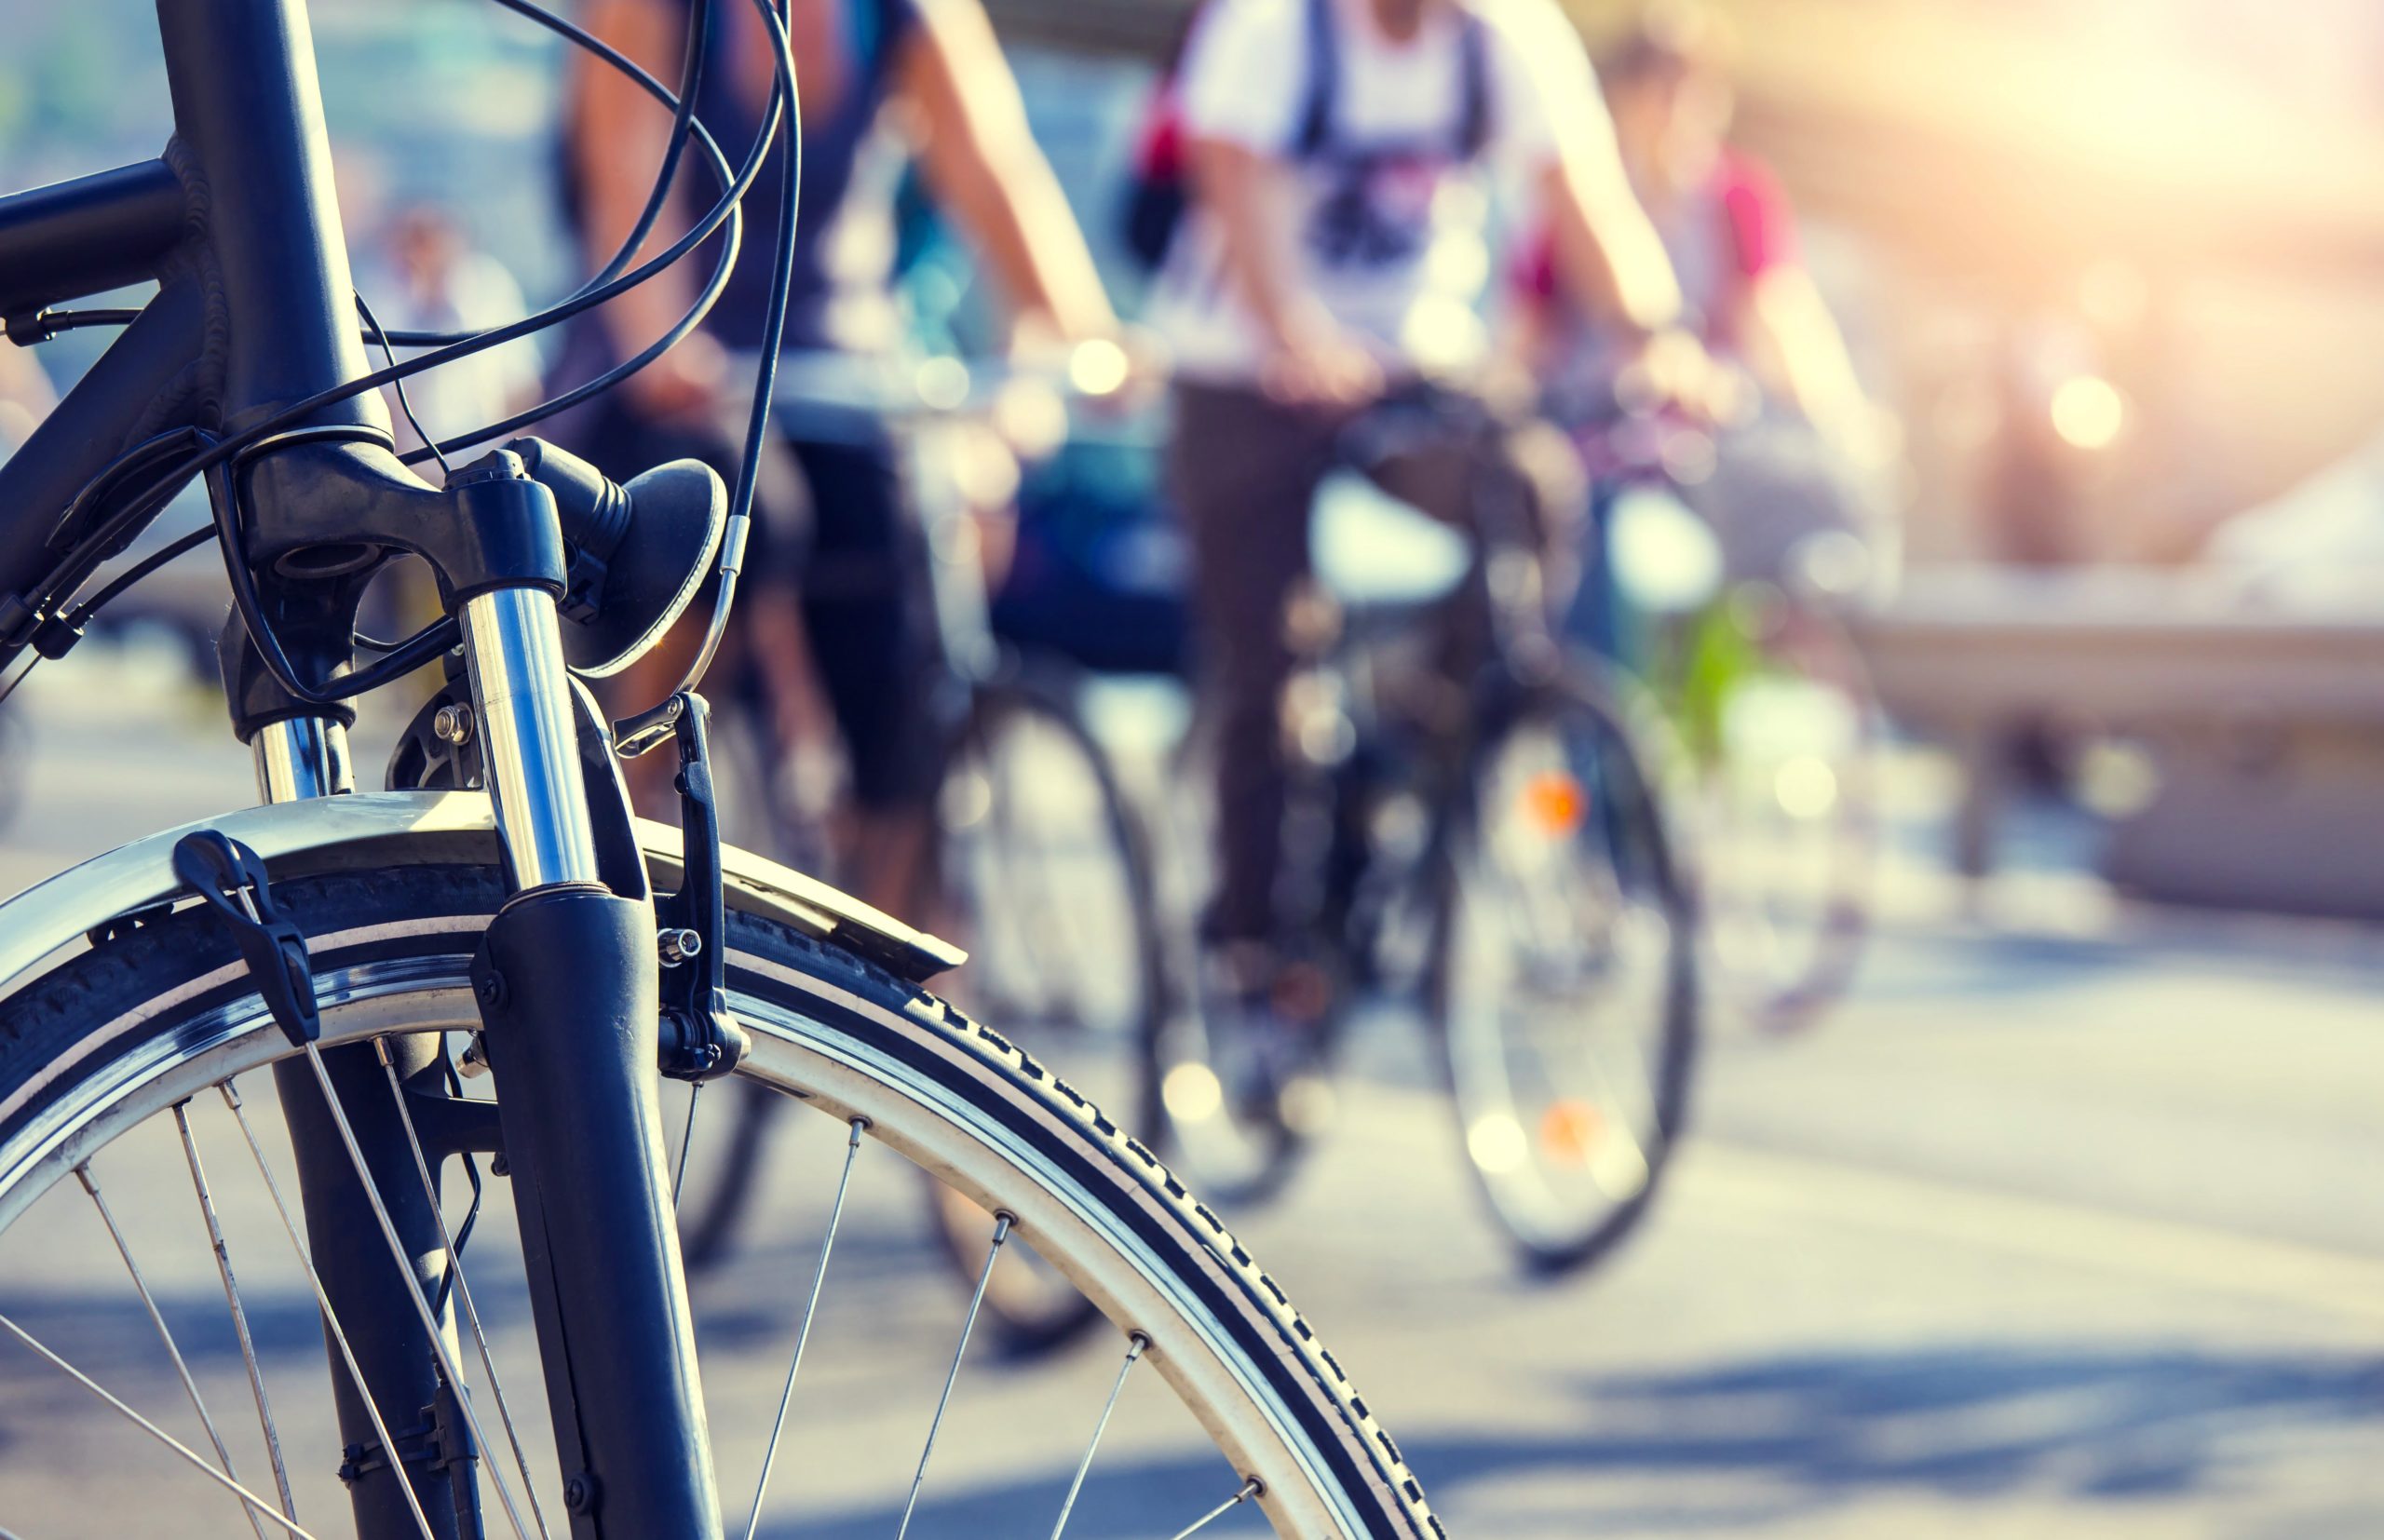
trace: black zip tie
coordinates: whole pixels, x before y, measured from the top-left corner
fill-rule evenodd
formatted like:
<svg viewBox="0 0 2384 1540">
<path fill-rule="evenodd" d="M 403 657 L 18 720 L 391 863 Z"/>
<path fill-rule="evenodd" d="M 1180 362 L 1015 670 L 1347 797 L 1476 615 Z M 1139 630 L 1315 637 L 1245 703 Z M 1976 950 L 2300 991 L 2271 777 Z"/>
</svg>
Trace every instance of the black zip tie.
<svg viewBox="0 0 2384 1540">
<path fill-rule="evenodd" d="M 172 865 L 177 875 L 228 923 L 263 999 L 278 1025 L 294 1047 L 303 1047 L 318 1039 L 320 1026 L 308 952 L 303 932 L 273 901 L 264 859 L 250 847 L 210 829 L 185 835 L 173 848 Z"/>
</svg>

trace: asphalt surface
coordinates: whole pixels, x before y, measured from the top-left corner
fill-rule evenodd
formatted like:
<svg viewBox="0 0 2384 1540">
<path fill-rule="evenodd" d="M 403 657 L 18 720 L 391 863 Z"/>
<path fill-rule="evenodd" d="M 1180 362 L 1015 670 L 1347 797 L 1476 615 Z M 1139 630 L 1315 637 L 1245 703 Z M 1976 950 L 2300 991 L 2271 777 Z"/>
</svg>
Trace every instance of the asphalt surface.
<svg viewBox="0 0 2384 1540">
<path fill-rule="evenodd" d="M 1227 1217 L 1331 1342 L 1459 1535 L 2353 1537 L 2384 1533 L 2384 955 L 2365 929 L 2130 911 L 2077 884 L 2006 885 L 1977 918 L 1923 875 L 1905 886 L 1852 1000 L 1818 1033 L 1783 1044 L 1717 1029 L 1696 1087 L 1695 1130 L 1644 1231 L 1594 1277 L 1550 1281 L 1525 1276 L 1473 1199 L 1416 1028 L 1394 1011 L 1370 1022 L 1336 1134 L 1274 1208 Z M 914 1177 L 865 1149 L 761 1532 L 833 1537 L 892 1534 L 958 1330 L 966 1290 L 920 1226 Z M 0 839 L 0 887 L 13 888 L 121 839 L 250 800 L 247 764 L 199 701 L 102 669 L 61 677 L 30 698 L 20 801 Z M 23 1539 L 242 1532 L 236 1507 L 19 1344 L 0 1340 L 0 1527 Z M 1121 1352 L 1106 1335 L 1043 1363 L 973 1346 L 910 1531 L 914 1535 L 1046 1534 Z M 740 1533 L 835 1173 L 841 1130 L 801 1118 L 774 1143 L 765 1223 L 737 1263 L 701 1282 L 697 1302 L 724 1483 Z M 64 1193 L 0 1243 L 0 1309 L 188 1442 L 204 1438 L 88 1202 Z M 100 1158 L 100 1177 L 246 1479 L 270 1479 L 186 1173 L 170 1130 Z M 239 1254 L 305 1521 L 337 1516 L 316 1319 L 228 1114 L 194 1114 Z M 1149 1376 L 1131 1380 L 1067 1533 L 1165 1536 L 1233 1491 L 1233 1477 Z M 489 1240 L 479 1285 L 508 1385 L 535 1383 L 526 1320 L 506 1287 L 509 1240 Z M 502 1183 L 494 1183 L 486 1235 L 506 1235 Z"/>
</svg>

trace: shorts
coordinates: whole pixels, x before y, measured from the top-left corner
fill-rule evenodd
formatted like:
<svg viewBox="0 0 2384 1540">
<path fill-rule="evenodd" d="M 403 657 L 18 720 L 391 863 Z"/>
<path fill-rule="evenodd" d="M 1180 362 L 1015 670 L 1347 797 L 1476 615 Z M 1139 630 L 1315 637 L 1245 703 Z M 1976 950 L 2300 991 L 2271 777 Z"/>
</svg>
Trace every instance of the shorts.
<svg viewBox="0 0 2384 1540">
<path fill-rule="evenodd" d="M 906 512 L 895 445 L 874 426 L 829 440 L 776 440 L 759 475 L 742 583 L 791 591 L 797 599 L 820 682 L 846 743 L 855 803 L 873 813 L 915 810 L 929 804 L 937 782 L 936 729 L 929 707 L 939 658 L 924 546 Z M 695 458 L 710 465 L 733 485 L 742 447 L 735 424 L 648 424 L 616 392 L 601 399 L 584 426 L 585 445 L 566 445 L 620 482 L 670 459 Z"/>
</svg>

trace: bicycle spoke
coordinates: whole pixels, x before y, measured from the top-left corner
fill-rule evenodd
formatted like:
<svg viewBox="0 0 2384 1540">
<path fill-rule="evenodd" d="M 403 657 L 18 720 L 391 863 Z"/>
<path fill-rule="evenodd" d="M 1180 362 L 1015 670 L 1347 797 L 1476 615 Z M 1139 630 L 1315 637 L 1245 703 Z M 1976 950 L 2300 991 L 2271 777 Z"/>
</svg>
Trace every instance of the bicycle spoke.
<svg viewBox="0 0 2384 1540">
<path fill-rule="evenodd" d="M 1035 979 L 1048 987 L 1038 990 L 1047 1018 L 1058 1015 L 1047 981 L 1064 973 L 1053 964 L 1052 952 L 1074 912 L 1072 906 L 1051 906 L 1048 853 L 1038 844 L 1023 848 L 1018 842 L 1019 810 L 1012 794 L 1004 790 L 1006 774 L 989 746 L 986 772 L 992 801 L 989 816 L 994 850 L 1000 852 L 999 866 L 1017 905 L 1015 912 L 1037 915 L 1054 923 L 1019 926 L 1022 949 L 1030 959 Z M 1023 848 L 1028 852 L 1023 859 L 1010 858 Z"/>
<path fill-rule="evenodd" d="M 237 1469 L 184 1358 L 164 1318 L 88 1162 L 74 1168 L 74 1174 L 98 1210 L 165 1349 L 168 1354 L 226 1475 L 237 1479 Z M 260 1540 L 264 1540 L 264 1528 L 253 1507 L 246 1509 L 248 1519 Z"/>
<path fill-rule="evenodd" d="M 345 1367 L 386 1459 L 387 1466 L 424 1540 L 438 1540 L 422 1509 L 396 1442 L 376 1403 L 294 1219 L 271 1171 L 267 1159 L 234 1086 L 227 1079 L 217 1087 L 238 1124 L 298 1260 L 307 1278 L 326 1327 Z"/>
<path fill-rule="evenodd" d="M 857 1154 L 868 1123 L 864 1118 L 852 1120 L 847 1152 L 807 1303 L 799 1327 L 796 1344 L 758 1480 L 744 1540 L 753 1540 L 775 1457 L 783 1434 L 792 1396 L 823 1286 Z"/>
<path fill-rule="evenodd" d="M 467 1393 L 465 1377 L 428 1300 L 415 1285 L 406 1248 L 372 1178 L 365 1157 L 328 1073 L 318 1046 L 310 1041 L 303 1048 L 350 1160 L 351 1166 L 405 1284 L 404 1291 L 414 1306 L 440 1371 L 455 1392 L 455 1398 L 476 1443 L 484 1450 L 491 1445 Z M 507 1485 L 493 1466 L 488 1473 L 518 1540 L 529 1540 Z M 394 1444 L 388 1448 L 393 1466 L 398 1458 Z"/>
<path fill-rule="evenodd" d="M 314 1535 L 292 1520 L 274 1512 L 264 1500 L 216 1468 L 43 1344 L 8 1317 L 0 1314 L 0 1325 L 55 1367 L 61 1370 L 129 1421 L 152 1436 L 206 1477 L 241 1498 L 252 1513 L 259 1513 L 298 1540 L 317 1540 Z M 433 1540 L 425 1525 L 426 1540 Z"/>
<path fill-rule="evenodd" d="M 465 1273 L 459 1249 L 439 1203 L 437 1187 L 420 1143 L 405 1092 L 384 1039 L 375 1039 L 374 1045 L 404 1127 L 423 1191 L 435 1217 L 455 1287 L 455 1291 L 470 1331 L 516 1464 L 540 1539 L 550 1540 L 533 1479 Z"/>
<path fill-rule="evenodd" d="M 1263 1484 L 1254 1477 L 1248 1479 L 1231 1497 L 1172 1537 L 1171 1540 L 1186 1540 L 1242 1503 L 1264 1492 Z"/>
<path fill-rule="evenodd" d="M 994 1270 L 1013 1223 L 1010 1214 L 996 1214 L 996 1223 L 987 1256 L 975 1288 L 960 1336 L 907 1499 L 896 1540 L 904 1540 L 948 1405 Z"/>
<path fill-rule="evenodd" d="M 1028 890 L 1049 925 L 1034 928 L 1047 932 L 1050 939 L 1042 960 L 1050 980 L 1045 987 L 1047 998 L 1046 1019 L 1056 1024 L 1084 1024 L 1089 1013 L 1075 997 L 1075 986 L 1085 975 L 1075 964 L 1097 953 L 1097 947 L 1086 939 L 1081 923 L 1088 912 L 1084 905 L 1054 901 L 1058 894 L 1067 891 L 1067 882 L 1053 870 L 1056 858 L 1049 844 L 1038 841 L 1024 863 L 1036 874 Z M 1055 961 L 1050 949 L 1055 949 L 1066 961 Z"/>
<path fill-rule="evenodd" d="M 192 1176 L 196 1196 L 205 1219 L 259 1415 L 261 1429 L 267 1449 L 285 1517 L 295 1519 L 295 1505 L 246 1308 L 231 1263 L 227 1243 L 197 1150 L 185 1102 L 178 1102 L 172 1109 Z"/>
<path fill-rule="evenodd" d="M 1128 1376 L 1150 1344 L 1147 1337 L 1138 1331 L 1131 1334 L 1129 1347 L 1083 1456 L 1077 1470 L 1049 1539 L 1060 1540 L 1090 1467 L 1099 1444 L 1117 1405 Z"/>
</svg>

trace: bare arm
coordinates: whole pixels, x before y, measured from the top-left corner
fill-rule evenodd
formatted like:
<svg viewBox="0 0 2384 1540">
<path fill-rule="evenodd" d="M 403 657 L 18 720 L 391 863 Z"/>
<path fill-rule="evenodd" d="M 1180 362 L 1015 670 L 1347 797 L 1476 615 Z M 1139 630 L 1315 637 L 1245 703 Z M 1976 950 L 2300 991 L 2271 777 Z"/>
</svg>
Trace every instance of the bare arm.
<svg viewBox="0 0 2384 1540">
<path fill-rule="evenodd" d="M 1194 195 L 1219 232 L 1227 279 L 1240 291 L 1272 355 L 1262 371 L 1262 382 L 1270 392 L 1286 400 L 1307 403 L 1352 403 L 1378 392 L 1382 383 L 1380 364 L 1345 331 L 1305 283 L 1295 247 L 1297 223 L 1284 164 L 1245 145 L 1219 139 L 1193 139 L 1186 146 Z"/>
<path fill-rule="evenodd" d="M 1269 343 L 1279 348 L 1294 347 L 1302 339 L 1332 331 L 1333 323 L 1322 305 L 1303 287 L 1294 240 L 1294 218 L 1284 168 L 1275 159 L 1237 142 L 1197 138 L 1187 144 L 1188 164 L 1198 203 L 1210 215 L 1218 232 L 1228 280 L 1239 290 Z"/>
<path fill-rule="evenodd" d="M 1554 238 L 1559 279 L 1592 315 L 1649 336 L 1678 324 L 1682 307 L 1680 290 L 1668 255 L 1631 187 L 1609 141 L 1571 144 L 1541 173 L 1540 195 Z"/>
<path fill-rule="evenodd" d="M 11 344 L 0 343 L 0 439 L 20 442 L 31 434 L 56 403 L 56 396 L 44 371 L 31 353 Z"/>
<path fill-rule="evenodd" d="M 1870 405 L 1858 379 L 1842 334 L 1808 273 L 1799 265 L 1772 268 L 1757 279 L 1744 304 L 1739 329 L 1751 368 L 1765 387 L 1792 404 L 1839 450 L 1862 461 L 1874 457 L 1876 438 Z"/>
<path fill-rule="evenodd" d="M 568 131 L 568 154 L 581 196 L 583 256 L 591 272 L 609 260 L 642 215 L 670 136 L 671 115 L 631 80 L 589 55 L 576 55 L 578 74 Z M 662 81 L 676 82 L 683 61 L 685 33 L 676 9 L 657 0 L 593 0 L 583 20 L 587 29 Z M 684 266 L 674 265 L 607 304 L 600 312 L 619 354 L 628 357 L 655 341 L 681 317 L 695 296 Z M 693 336 L 625 385 L 652 410 L 671 412 L 708 399 L 724 373 L 716 352 Z M 638 256 L 641 261 L 668 246 L 687 225 L 675 194 Z"/>
<path fill-rule="evenodd" d="M 1032 137 L 1019 88 L 979 0 L 921 0 L 922 25 L 911 35 L 898 66 L 900 91 L 916 112 L 922 134 L 921 162 L 940 204 L 952 212 L 994 272 L 1027 330 L 1046 329 L 1062 341 L 1076 342 L 1114 333 L 1118 323 L 1086 242 L 1047 159 Z"/>
</svg>

